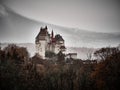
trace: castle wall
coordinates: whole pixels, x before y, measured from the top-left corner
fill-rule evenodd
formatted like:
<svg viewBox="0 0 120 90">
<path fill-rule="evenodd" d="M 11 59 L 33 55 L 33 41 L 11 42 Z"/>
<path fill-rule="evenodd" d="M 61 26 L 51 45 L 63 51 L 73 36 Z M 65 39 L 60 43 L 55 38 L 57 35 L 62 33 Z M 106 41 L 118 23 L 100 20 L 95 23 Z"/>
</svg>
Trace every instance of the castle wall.
<svg viewBox="0 0 120 90">
<path fill-rule="evenodd" d="M 41 42 L 40 40 L 38 44 L 36 44 L 36 49 L 38 50 L 36 50 L 39 55 L 41 55 L 42 58 L 45 59 L 45 52 L 47 48 L 46 47 L 47 45 L 46 40 L 41 40 Z"/>
<path fill-rule="evenodd" d="M 57 44 L 55 46 L 55 51 L 53 51 L 57 54 L 58 54 L 60 50 L 60 46 L 61 45 Z"/>
</svg>

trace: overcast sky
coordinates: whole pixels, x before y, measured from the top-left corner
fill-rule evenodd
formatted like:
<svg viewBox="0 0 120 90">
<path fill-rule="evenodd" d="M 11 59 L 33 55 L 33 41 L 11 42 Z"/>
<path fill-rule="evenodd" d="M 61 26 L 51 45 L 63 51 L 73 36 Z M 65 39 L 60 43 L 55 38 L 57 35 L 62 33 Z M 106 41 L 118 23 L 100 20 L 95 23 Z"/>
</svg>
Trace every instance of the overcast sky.
<svg viewBox="0 0 120 90">
<path fill-rule="evenodd" d="M 26 17 L 39 21 L 41 21 L 57 25 L 68 27 L 70 27 L 84 29 L 92 31 L 105 32 L 120 32 L 120 0 L 2 0 L 2 3 L 6 5 L 6 6 L 10 8 L 17 13 Z"/>
</svg>

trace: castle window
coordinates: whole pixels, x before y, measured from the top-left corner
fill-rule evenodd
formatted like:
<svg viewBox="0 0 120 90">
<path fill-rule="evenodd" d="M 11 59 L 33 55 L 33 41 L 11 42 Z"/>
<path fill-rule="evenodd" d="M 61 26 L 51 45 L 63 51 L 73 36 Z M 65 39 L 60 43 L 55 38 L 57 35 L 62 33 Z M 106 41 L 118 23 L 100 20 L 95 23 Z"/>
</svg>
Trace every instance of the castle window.
<svg viewBox="0 0 120 90">
<path fill-rule="evenodd" d="M 42 52 L 42 48 L 40 48 L 41 53 Z"/>
</svg>

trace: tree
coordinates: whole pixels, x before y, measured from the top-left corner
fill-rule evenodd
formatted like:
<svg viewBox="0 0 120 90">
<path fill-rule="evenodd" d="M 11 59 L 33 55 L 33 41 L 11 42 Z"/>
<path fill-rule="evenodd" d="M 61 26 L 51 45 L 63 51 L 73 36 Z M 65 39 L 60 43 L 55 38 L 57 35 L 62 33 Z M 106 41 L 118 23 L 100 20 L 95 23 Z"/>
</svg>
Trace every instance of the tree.
<svg viewBox="0 0 120 90">
<path fill-rule="evenodd" d="M 45 53 L 45 57 L 51 58 L 56 56 L 56 54 L 55 53 L 50 51 L 46 51 Z"/>
<path fill-rule="evenodd" d="M 96 67 L 94 72 L 93 70 L 93 73 L 91 75 L 94 80 L 95 80 L 98 90 L 119 90 L 120 88 L 119 84 L 120 82 L 120 76 L 119 78 L 120 74 L 120 50 L 119 50 L 115 48 L 105 48 L 108 49 L 103 51 L 108 51 L 103 53 L 102 52 L 103 57 L 101 58 L 104 58 L 104 61 L 100 62 Z M 105 55 L 103 54 L 105 53 Z"/>
<path fill-rule="evenodd" d="M 105 47 L 107 48 L 102 48 L 96 51 L 95 52 L 94 54 L 98 59 L 103 60 L 104 60 L 108 57 L 112 55 L 117 53 L 118 51 L 119 53 L 119 49 L 115 47 L 109 48 L 111 47 Z"/>
<path fill-rule="evenodd" d="M 10 44 L 2 50 L 5 52 L 5 56 L 7 60 L 10 60 L 15 62 L 16 63 L 22 63 L 27 61 L 29 57 L 29 54 L 26 48 L 24 47 L 19 47 L 14 44 Z"/>
<path fill-rule="evenodd" d="M 60 62 L 61 64 L 64 63 L 65 58 L 65 54 L 61 53 L 63 52 L 61 51 L 57 54 L 58 62 Z"/>
<path fill-rule="evenodd" d="M 89 60 L 93 59 L 92 58 L 93 51 L 89 50 L 88 49 L 87 55 L 87 59 Z"/>
</svg>

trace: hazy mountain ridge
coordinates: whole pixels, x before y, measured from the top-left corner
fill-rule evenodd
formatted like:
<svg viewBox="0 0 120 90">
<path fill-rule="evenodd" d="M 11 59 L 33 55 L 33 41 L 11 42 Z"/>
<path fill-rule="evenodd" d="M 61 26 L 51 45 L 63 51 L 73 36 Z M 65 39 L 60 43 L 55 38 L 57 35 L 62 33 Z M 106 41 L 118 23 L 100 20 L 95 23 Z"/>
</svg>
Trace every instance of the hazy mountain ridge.
<svg viewBox="0 0 120 90">
<path fill-rule="evenodd" d="M 66 53 L 66 54 L 69 53 L 77 53 L 77 57 L 81 59 L 87 59 L 88 58 L 87 55 L 88 54 L 92 53 L 97 50 L 97 48 L 93 48 L 79 47 L 65 47 L 67 48 Z M 30 55 L 31 56 L 35 55 L 36 52 L 35 45 L 34 43 L 13 43 L 16 45 L 22 47 L 26 47 Z M 1 48 L 3 49 L 9 45 L 9 44 L 13 44 L 11 43 L 1 43 Z"/>
<path fill-rule="evenodd" d="M 38 34 L 40 27 L 47 25 L 50 33 L 52 30 L 53 29 L 56 35 L 57 34 L 61 34 L 65 40 L 65 42 L 66 46 L 71 47 L 96 47 L 113 46 L 117 46 L 120 42 L 120 33 L 105 33 L 95 32 L 87 31 L 76 28 L 68 28 L 56 25 L 46 23 L 42 22 L 34 21 L 36 20 L 29 19 L 18 14 L 13 11 L 5 6 L 3 6 L 7 15 L 1 16 L 0 17 L 0 32 L 1 30 L 0 37 L 0 42 L 21 43 L 31 42 L 34 43 L 36 35 Z"/>
</svg>

